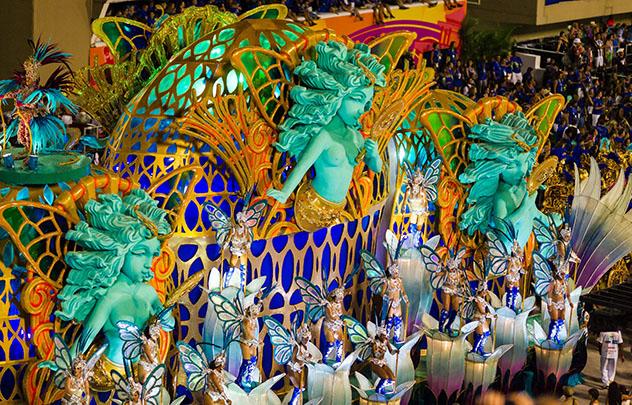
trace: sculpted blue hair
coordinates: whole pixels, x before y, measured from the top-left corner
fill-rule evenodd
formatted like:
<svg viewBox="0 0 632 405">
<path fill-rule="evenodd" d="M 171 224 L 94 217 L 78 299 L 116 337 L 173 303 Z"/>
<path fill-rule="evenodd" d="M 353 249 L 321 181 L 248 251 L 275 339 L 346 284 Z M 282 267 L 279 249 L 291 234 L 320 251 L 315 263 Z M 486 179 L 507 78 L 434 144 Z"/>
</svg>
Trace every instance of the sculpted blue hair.
<svg viewBox="0 0 632 405">
<path fill-rule="evenodd" d="M 66 253 L 65 260 L 71 269 L 66 279 L 65 284 L 58 296 L 62 308 L 55 315 L 66 321 L 72 320 L 83 321 L 90 313 L 99 299 L 103 297 L 119 276 L 127 253 L 139 243 L 157 237 L 147 225 L 149 220 L 161 236 L 171 233 L 171 227 L 166 218 L 168 213 L 157 206 L 158 202 L 154 200 L 143 190 L 136 189 L 123 198 L 115 194 L 100 195 L 98 200 L 91 200 L 85 205 L 86 221 L 81 221 L 75 228 L 66 234 L 66 239 L 75 241 L 82 250 Z M 152 278 L 149 274 L 147 281 Z"/>
<path fill-rule="evenodd" d="M 300 84 L 293 87 L 290 92 L 290 96 L 293 102 L 286 119 L 279 127 L 281 131 L 276 146 L 280 151 L 287 151 L 294 157 L 300 156 L 312 137 L 318 133 L 322 127 L 327 125 L 337 113 L 345 96 L 358 89 L 369 87 L 374 85 L 381 86 L 385 85 L 384 67 L 370 54 L 369 49 L 365 44 L 358 44 L 352 49 L 348 49 L 343 43 L 332 41 L 327 42 L 319 42 L 315 47 L 317 57 L 313 60 L 305 60 L 294 70 L 294 74 L 299 78 Z"/>
</svg>

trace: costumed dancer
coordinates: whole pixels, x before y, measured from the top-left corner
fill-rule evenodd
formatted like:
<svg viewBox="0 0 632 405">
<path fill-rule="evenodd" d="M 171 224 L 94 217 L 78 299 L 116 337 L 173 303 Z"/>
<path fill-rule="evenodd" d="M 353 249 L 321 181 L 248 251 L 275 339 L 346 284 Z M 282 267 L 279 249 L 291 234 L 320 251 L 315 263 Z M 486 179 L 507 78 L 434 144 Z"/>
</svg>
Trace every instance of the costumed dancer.
<svg viewBox="0 0 632 405">
<path fill-rule="evenodd" d="M 517 239 L 515 230 L 511 222 L 496 218 L 495 220 L 496 226 L 490 229 L 487 233 L 489 254 L 491 266 L 490 271 L 493 275 L 499 276 L 504 274 L 505 300 L 505 305 L 517 313 L 521 310 L 522 298 L 520 292 L 520 285 L 521 277 L 524 273 L 523 261 L 524 259 L 524 253 Z M 511 251 L 507 247 L 507 243 L 512 243 Z"/>
<path fill-rule="evenodd" d="M 566 280 L 570 275 L 570 263 L 579 263 L 580 259 L 573 250 L 571 246 L 572 230 L 568 222 L 565 222 L 560 230 L 555 227 L 553 219 L 549 217 L 548 224 L 545 223 L 538 218 L 535 221 L 534 233 L 539 244 L 539 250 L 543 257 L 552 261 L 556 268 L 563 273 Z"/>
<path fill-rule="evenodd" d="M 229 264 L 229 269 L 224 275 L 224 287 L 228 286 L 236 268 L 239 268 L 240 274 L 240 279 L 239 288 L 243 289 L 246 282 L 246 276 L 248 256 L 254 236 L 254 231 L 268 203 L 264 200 L 249 204 L 250 198 L 253 192 L 249 192 L 245 199 L 244 205 L 246 209 L 240 212 L 235 215 L 235 221 L 233 221 L 219 208 L 210 203 L 206 203 L 204 206 L 209 216 L 211 223 L 211 228 L 215 230 L 217 243 L 222 247 L 222 251 L 228 249 L 230 253 Z"/>
<path fill-rule="evenodd" d="M 548 290 L 548 301 L 547 303 L 551 321 L 549 329 L 548 339 L 555 341 L 557 344 L 561 344 L 560 332 L 565 325 L 565 320 L 566 300 L 568 299 L 572 310 L 573 304 L 570 300 L 570 288 L 567 283 L 566 278 L 567 273 L 559 269 L 554 274 L 554 279 L 550 284 Z"/>
<path fill-rule="evenodd" d="M 344 356 L 343 333 L 343 322 L 341 318 L 344 311 L 343 302 L 345 291 L 340 283 L 338 287 L 334 288 L 327 294 L 318 287 L 306 279 L 298 276 L 295 281 L 301 292 L 303 300 L 309 307 L 307 311 L 307 316 L 314 324 L 324 317 L 323 326 L 323 331 L 325 339 L 325 346 L 323 352 L 323 361 L 326 363 L 330 356 L 334 353 L 334 363 L 338 363 L 342 361 Z"/>
<path fill-rule="evenodd" d="M 326 363 L 331 355 L 335 352 L 334 364 L 342 362 L 344 355 L 343 328 L 344 323 L 341 318 L 344 312 L 344 307 L 343 302 L 345 294 L 345 286 L 349 286 L 355 276 L 361 267 L 358 266 L 346 276 L 343 283 L 338 276 L 328 287 L 325 280 L 322 281 L 323 289 L 315 285 L 308 280 L 302 277 L 297 277 L 295 281 L 301 292 L 303 302 L 307 305 L 306 314 L 307 318 L 315 323 L 324 317 L 323 326 L 323 331 L 325 339 L 325 346 L 323 352 L 323 362 Z M 337 283 L 337 287 L 333 288 L 334 282 Z M 321 273 L 324 277 L 325 272 Z"/>
<path fill-rule="evenodd" d="M 379 377 L 379 381 L 375 388 L 376 394 L 385 395 L 389 390 L 391 391 L 396 377 L 394 373 L 389 367 L 386 362 L 385 357 L 387 351 L 393 355 L 399 352 L 391 345 L 386 328 L 382 325 L 378 326 L 369 324 L 370 329 L 375 328 L 373 334 L 365 327 L 355 319 L 349 316 L 342 316 L 347 327 L 349 338 L 354 345 L 355 349 L 358 353 L 358 359 L 368 364 L 372 372 Z"/>
<path fill-rule="evenodd" d="M 481 280 L 477 288 L 475 295 L 467 297 L 467 301 L 463 308 L 464 318 L 478 321 L 478 325 L 474 333 L 474 343 L 471 353 L 477 353 L 483 357 L 487 357 L 491 354 L 485 351 L 485 345 L 491 335 L 490 326 L 490 319 L 494 318 L 495 314 L 493 309 L 487 300 L 489 292 L 486 280 Z"/>
<path fill-rule="evenodd" d="M 54 348 L 53 359 L 39 364 L 38 368 L 49 368 L 54 374 L 53 381 L 58 388 L 63 389 L 64 394 L 61 401 L 62 405 L 88 405 L 90 402 L 90 392 L 89 381 L 92 376 L 92 370 L 108 345 L 102 346 L 92 354 L 90 358 L 86 361 L 81 354 L 73 358 L 70 350 L 60 335 L 56 334 L 53 337 Z"/>
<path fill-rule="evenodd" d="M 245 392 L 249 392 L 255 387 L 254 375 L 257 365 L 259 343 L 259 330 L 258 319 L 262 304 L 254 302 L 256 293 L 244 298 L 242 290 L 239 290 L 232 302 L 225 297 L 219 294 L 214 292 L 210 294 L 211 301 L 214 305 L 219 319 L 224 322 L 224 341 L 229 342 L 235 340 L 239 342 L 242 355 L 242 362 L 240 366 L 236 382 Z"/>
<path fill-rule="evenodd" d="M 286 329 L 277 321 L 273 317 L 266 316 L 263 320 L 268 329 L 271 342 L 274 347 L 274 357 L 276 362 L 286 367 L 286 373 L 293 387 L 292 395 L 288 405 L 298 405 L 302 404 L 302 393 L 304 389 L 303 376 L 305 365 L 314 361 L 314 357 L 310 351 L 309 346 L 311 342 L 311 333 L 307 324 L 303 324 L 297 328 L 295 324 L 292 333 Z"/>
<path fill-rule="evenodd" d="M 119 329 L 119 337 L 123 343 L 122 347 L 122 351 L 124 363 L 128 366 L 137 361 L 139 366 L 137 379 L 139 383 L 144 383 L 149 374 L 160 364 L 159 353 L 160 330 L 171 331 L 174 327 L 174 319 L 170 316 L 174 305 L 168 305 L 155 315 L 149 319 L 145 332 L 138 328 L 135 324 L 125 321 L 120 321 L 116 324 Z"/>
<path fill-rule="evenodd" d="M 256 367 L 259 344 L 259 333 L 258 318 L 261 308 L 261 304 L 253 304 L 246 308 L 241 325 L 241 329 L 240 346 L 243 360 L 238 373 L 237 380 L 242 388 L 247 389 L 253 388 L 254 384 L 252 376 Z"/>
<path fill-rule="evenodd" d="M 512 248 L 506 275 L 504 280 L 505 286 L 505 305 L 516 313 L 520 311 L 522 302 L 522 298 L 520 292 L 520 283 L 522 275 L 525 273 L 523 266 L 523 251 L 518 242 L 515 239 Z"/>
<path fill-rule="evenodd" d="M 141 357 L 139 363 L 140 367 L 143 371 L 139 375 L 143 383 L 151 371 L 160 364 L 159 355 L 159 340 L 161 327 L 159 323 L 152 323 L 148 329 L 148 337 L 142 336 L 144 337 Z"/>
<path fill-rule="evenodd" d="M 559 234 L 559 237 L 556 243 L 556 254 L 553 263 L 559 271 L 563 273 L 565 279 L 570 278 L 570 263 L 578 264 L 581 260 L 579 258 L 570 246 L 572 231 L 570 225 L 565 222 Z"/>
<path fill-rule="evenodd" d="M 342 316 L 344 308 L 343 309 L 344 289 L 342 288 L 335 288 L 327 297 L 327 303 L 325 307 L 325 313 L 323 325 L 326 343 L 326 347 L 324 357 L 326 359 L 330 356 L 332 352 L 335 352 L 335 362 L 341 362 L 344 355 L 344 346 L 342 341 L 343 333 L 342 329 L 343 325 L 340 317 Z"/>
<path fill-rule="evenodd" d="M 567 282 L 564 272 L 557 269 L 553 273 L 547 261 L 539 252 L 534 252 L 533 256 L 534 260 L 535 278 L 536 282 L 535 288 L 536 294 L 546 301 L 550 319 L 550 323 L 548 333 L 548 339 L 558 345 L 564 344 L 560 333 L 565 329 L 565 322 L 566 300 L 568 299 L 572 311 L 573 304 L 570 300 L 570 288 Z"/>
<path fill-rule="evenodd" d="M 212 361 L 208 360 L 201 346 L 197 346 L 197 350 L 183 342 L 178 342 L 176 345 L 179 351 L 182 364 L 187 376 L 187 388 L 192 392 L 198 392 L 202 391 L 204 395 L 211 399 L 212 404 L 219 404 L 232 405 L 225 391 L 226 383 L 226 378 L 224 373 L 225 361 L 225 355 L 223 351 L 218 354 Z"/>
<path fill-rule="evenodd" d="M 403 332 L 403 327 L 404 321 L 402 315 L 402 301 L 408 306 L 409 300 L 404 288 L 403 283 L 399 275 L 399 267 L 397 259 L 401 246 L 402 241 L 400 241 L 395 257 L 391 257 L 391 263 L 385 270 L 382 266 L 371 253 L 365 250 L 361 250 L 361 257 L 365 267 L 369 281 L 371 290 L 373 294 L 382 297 L 382 315 L 381 319 L 386 321 L 386 334 L 390 340 L 391 336 L 395 345 L 403 343 L 404 339 Z"/>
<path fill-rule="evenodd" d="M 147 376 L 160 364 L 159 357 L 159 341 L 161 326 L 159 322 L 151 322 L 147 329 L 148 337 L 135 325 L 129 322 L 121 321 L 117 323 L 119 330 L 119 334 L 122 341 L 123 359 L 126 364 L 131 364 L 138 359 L 138 380 L 140 383 L 144 382 Z"/>
<path fill-rule="evenodd" d="M 6 148 L 10 138 L 16 137 L 18 143 L 24 147 L 23 157 L 28 157 L 29 153 L 36 155 L 47 150 L 58 150 L 63 148 L 65 142 L 66 128 L 65 122 L 55 115 L 63 108 L 72 114 L 78 113 L 78 107 L 65 96 L 72 90 L 73 84 L 72 72 L 68 60 L 71 55 L 58 49 L 56 45 L 46 42 L 28 40 L 33 54 L 22 64 L 22 69 L 17 71 L 13 79 L 0 80 L 0 100 L 3 105 L 11 104 L 13 109 L 11 113 L 12 121 L 5 129 L 2 139 L 2 147 Z M 44 65 L 59 64 L 44 84 L 42 83 L 39 70 Z"/>
<path fill-rule="evenodd" d="M 432 287 L 436 290 L 441 289 L 441 296 L 442 308 L 440 313 L 439 326 L 439 331 L 444 332 L 448 334 L 452 333 L 451 326 L 456 318 L 462 300 L 464 279 L 464 270 L 460 267 L 467 249 L 463 246 L 454 256 L 451 252 L 444 265 L 437 252 L 428 246 L 422 245 L 420 249 L 423 261 L 427 270 L 431 272 L 430 282 Z"/>
<path fill-rule="evenodd" d="M 186 397 L 182 396 L 169 403 L 168 396 L 163 389 L 163 380 L 165 372 L 165 365 L 160 365 L 150 372 L 143 384 L 136 381 L 132 376 L 128 375 L 124 377 L 115 370 L 112 370 L 111 376 L 114 384 L 116 395 L 112 402 L 118 405 L 137 405 L 164 404 L 177 405 L 182 403 Z M 165 401 L 164 395 L 167 396 L 167 400 Z"/>
<path fill-rule="evenodd" d="M 437 185 L 440 175 L 440 169 L 441 159 L 436 159 L 430 165 L 424 173 L 420 164 L 413 170 L 409 164 L 405 161 L 406 176 L 407 174 L 406 185 L 406 191 L 404 197 L 404 201 L 408 206 L 411 214 L 410 219 L 410 231 L 413 233 L 420 230 L 428 215 L 428 204 L 436 200 L 437 196 Z"/>
</svg>

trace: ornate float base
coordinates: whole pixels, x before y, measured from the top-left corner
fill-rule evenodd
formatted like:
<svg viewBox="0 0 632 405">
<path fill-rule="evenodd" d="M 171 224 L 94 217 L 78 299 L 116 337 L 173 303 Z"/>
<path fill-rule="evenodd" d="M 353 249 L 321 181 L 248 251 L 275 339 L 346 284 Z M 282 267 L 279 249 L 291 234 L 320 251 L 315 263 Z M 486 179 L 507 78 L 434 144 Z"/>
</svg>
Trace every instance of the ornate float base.
<svg viewBox="0 0 632 405">
<path fill-rule="evenodd" d="M 38 185 L 53 184 L 63 182 L 75 182 L 82 178 L 90 174 L 91 160 L 86 156 L 71 152 L 53 152 L 37 156 L 37 165 L 33 170 L 27 165 L 28 160 L 18 160 L 17 156 L 22 156 L 24 153 L 22 149 L 15 148 L 3 150 L 3 160 L 0 166 L 0 183 L 11 185 Z M 12 168 L 9 163 L 13 159 Z"/>
</svg>

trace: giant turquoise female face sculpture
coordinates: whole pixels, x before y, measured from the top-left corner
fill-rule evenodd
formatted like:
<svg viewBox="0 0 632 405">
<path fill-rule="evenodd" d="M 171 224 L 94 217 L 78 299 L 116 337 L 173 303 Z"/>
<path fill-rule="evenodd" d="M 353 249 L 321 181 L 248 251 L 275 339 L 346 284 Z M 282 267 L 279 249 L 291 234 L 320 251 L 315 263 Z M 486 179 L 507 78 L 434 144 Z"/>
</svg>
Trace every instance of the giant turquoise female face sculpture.
<svg viewBox="0 0 632 405">
<path fill-rule="evenodd" d="M 381 172 L 382 161 L 379 155 L 376 142 L 371 139 L 364 139 L 360 131 L 360 118 L 372 105 L 375 85 L 384 86 L 384 67 L 370 54 L 367 45 L 359 44 L 351 50 L 340 42 L 319 42 L 315 47 L 316 59 L 302 62 L 293 72 L 300 80 L 300 84 L 293 87 L 290 93 L 293 104 L 284 123 L 280 127 L 281 131 L 276 147 L 281 151 L 286 151 L 296 158 L 296 164 L 287 178 L 281 190 L 270 189 L 267 194 L 283 203 L 297 187 L 310 168 L 314 166 L 314 178 L 298 190 L 295 201 L 296 220 L 301 227 L 308 230 L 335 223 L 344 206 L 354 170 L 361 151 L 366 150 L 363 160 L 372 171 Z"/>
<path fill-rule="evenodd" d="M 525 245 L 532 231 L 535 218 L 545 218 L 536 206 L 537 190 L 529 190 L 527 180 L 533 171 L 538 145 L 538 139 L 535 131 L 521 112 L 506 114 L 499 123 L 489 119 L 484 124 L 474 125 L 468 137 L 478 142 L 471 145 L 468 154 L 470 163 L 458 179 L 463 183 L 471 185 L 467 199 L 470 208 L 461 216 L 460 227 L 471 235 L 476 231 L 486 232 L 489 226 L 493 226 L 495 217 L 511 222 L 516 232 L 521 247 Z M 508 240 L 504 243 L 510 248 L 514 241 Z"/>
<path fill-rule="evenodd" d="M 65 258 L 71 270 L 58 297 L 61 302 L 61 308 L 55 315 L 65 321 L 75 320 L 84 326 L 76 347 L 81 354 L 86 351 L 101 331 L 108 345 L 105 356 L 116 365 L 123 365 L 122 346 L 117 325 L 118 321 L 128 321 L 144 329 L 150 317 L 161 311 L 163 307 L 154 288 L 146 283 L 153 278 L 152 263 L 160 253 L 161 245 L 159 238 L 170 233 L 171 229 L 166 219 L 167 212 L 157 207 L 157 202 L 142 190 L 134 190 L 123 198 L 117 195 L 101 195 L 98 200 L 91 200 L 85 205 L 86 219 L 65 235 L 67 239 L 75 241 L 83 250 L 67 253 Z M 168 324 L 174 325 L 174 319 L 170 317 Z"/>
</svg>

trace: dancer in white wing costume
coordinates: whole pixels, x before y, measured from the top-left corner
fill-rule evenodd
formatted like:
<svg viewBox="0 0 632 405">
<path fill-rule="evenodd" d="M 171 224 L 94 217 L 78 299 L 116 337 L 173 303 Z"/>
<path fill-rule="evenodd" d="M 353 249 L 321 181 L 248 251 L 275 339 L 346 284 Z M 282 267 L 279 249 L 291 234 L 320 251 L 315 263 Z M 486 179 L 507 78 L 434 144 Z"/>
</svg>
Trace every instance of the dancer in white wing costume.
<svg viewBox="0 0 632 405">
<path fill-rule="evenodd" d="M 467 249 L 463 247 L 454 254 L 451 252 L 444 265 L 437 252 L 428 246 L 422 245 L 420 251 L 424 263 L 427 270 L 431 272 L 430 282 L 433 288 L 437 290 L 442 289 L 440 294 L 442 306 L 439 322 L 439 331 L 451 334 L 451 326 L 455 319 L 459 310 L 462 299 L 465 280 L 465 273 L 461 266 Z"/>
<path fill-rule="evenodd" d="M 264 200 L 249 205 L 250 196 L 246 196 L 245 209 L 235 215 L 235 221 L 233 221 L 218 207 L 208 202 L 204 206 L 208 214 L 212 229 L 216 231 L 216 240 L 223 250 L 227 249 L 230 253 L 229 263 L 229 267 L 228 271 L 224 273 L 224 286 L 226 287 L 231 279 L 235 269 L 239 268 L 240 274 L 240 279 L 239 288 L 244 288 L 246 281 L 246 275 L 248 255 L 254 236 L 254 231 L 268 203 Z"/>
<path fill-rule="evenodd" d="M 475 295 L 471 295 L 470 291 L 466 289 L 466 301 L 463 307 L 463 315 L 465 319 L 476 321 L 479 323 L 474 333 L 474 342 L 472 352 L 487 358 L 491 354 L 485 351 L 485 345 L 491 335 L 490 326 L 490 320 L 495 317 L 495 312 L 487 300 L 489 293 L 486 280 L 480 280 Z"/>
<path fill-rule="evenodd" d="M 535 288 L 536 294 L 542 298 L 547 304 L 550 320 L 548 335 L 549 340 L 559 345 L 563 344 L 561 333 L 565 327 L 566 299 L 569 302 L 572 310 L 573 304 L 570 300 L 570 288 L 564 272 L 557 269 L 553 273 L 546 259 L 539 252 L 534 252 L 533 256 L 534 262 Z"/>
<path fill-rule="evenodd" d="M 92 371 L 98 360 L 106 349 L 107 345 L 102 346 L 86 361 L 81 354 L 73 358 L 70 350 L 60 335 L 56 334 L 53 336 L 54 350 L 54 355 L 52 360 L 43 362 L 39 364 L 38 368 L 48 368 L 54 373 L 53 380 L 56 386 L 64 391 L 64 394 L 61 401 L 63 405 L 88 405 L 90 402 L 90 393 L 89 382 L 92 375 Z"/>
<path fill-rule="evenodd" d="M 407 162 L 404 163 L 406 171 L 406 191 L 404 197 L 404 201 L 408 206 L 411 214 L 410 219 L 410 232 L 414 233 L 420 229 L 428 215 L 428 204 L 436 200 L 437 196 L 437 186 L 440 176 L 440 168 L 441 160 L 439 159 L 433 161 L 424 173 L 421 166 L 418 166 L 413 169 Z"/>
<path fill-rule="evenodd" d="M 379 377 L 379 381 L 375 389 L 376 393 L 382 395 L 386 394 L 388 389 L 392 386 L 396 377 L 394 373 L 387 364 L 385 358 L 387 351 L 392 354 L 398 353 L 390 342 L 385 326 L 377 326 L 373 335 L 369 332 L 367 328 L 354 318 L 349 316 L 342 316 L 347 327 L 349 338 L 358 354 L 359 360 L 368 364 L 372 372 Z"/>
<path fill-rule="evenodd" d="M 290 399 L 288 405 L 299 405 L 303 403 L 302 398 L 302 393 L 304 389 L 303 382 L 303 374 L 307 363 L 313 363 L 314 357 L 309 350 L 309 345 L 311 341 L 311 333 L 307 324 L 298 325 L 293 323 L 292 331 L 285 329 L 277 320 L 267 315 L 263 320 L 268 329 L 268 333 L 271 342 L 274 348 L 274 358 L 277 363 L 286 366 L 286 374 L 294 388 Z"/>
<path fill-rule="evenodd" d="M 549 218 L 548 225 L 536 217 L 535 222 L 534 233 L 539 244 L 539 250 L 543 257 L 552 261 L 558 271 L 562 272 L 565 279 L 568 279 L 570 274 L 570 263 L 579 263 L 580 259 L 572 249 L 570 245 L 572 234 L 572 230 L 568 222 L 565 222 L 559 231 L 554 225 L 553 219 Z"/>
<path fill-rule="evenodd" d="M 514 228 L 511 222 L 496 218 L 494 221 L 496 226 L 491 228 L 487 233 L 489 254 L 491 266 L 490 273 L 494 276 L 504 275 L 505 305 L 517 313 L 521 310 L 520 309 L 522 298 L 520 292 L 520 285 L 521 277 L 524 272 L 523 261 L 524 263 L 524 253 L 517 240 L 517 236 Z M 511 249 L 506 248 L 509 243 L 511 243 Z"/>
<path fill-rule="evenodd" d="M 385 270 L 383 267 L 369 251 L 361 250 L 361 257 L 364 264 L 372 293 L 382 297 L 382 303 L 381 320 L 386 321 L 386 333 L 390 340 L 391 336 L 394 343 L 399 344 L 404 341 L 403 330 L 404 321 L 402 316 L 403 312 L 402 305 L 409 305 L 409 300 L 404 288 L 404 286 L 399 274 L 399 267 L 397 259 L 400 249 L 398 248 L 395 257 L 391 257 L 391 263 Z"/>
</svg>

